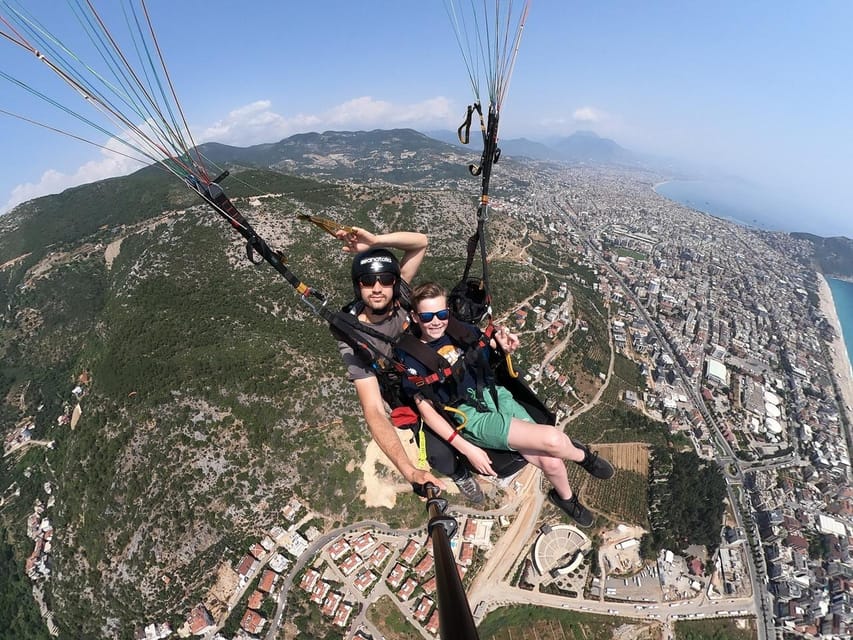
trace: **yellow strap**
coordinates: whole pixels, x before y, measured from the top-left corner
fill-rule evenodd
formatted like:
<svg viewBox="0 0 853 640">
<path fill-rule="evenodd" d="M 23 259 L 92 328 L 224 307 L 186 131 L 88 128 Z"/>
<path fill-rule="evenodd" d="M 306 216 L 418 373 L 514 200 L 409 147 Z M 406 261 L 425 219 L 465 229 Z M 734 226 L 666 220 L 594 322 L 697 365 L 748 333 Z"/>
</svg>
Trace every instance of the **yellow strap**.
<svg viewBox="0 0 853 640">
<path fill-rule="evenodd" d="M 316 225 L 324 230 L 331 235 L 335 236 L 336 232 L 340 230 L 344 230 L 348 233 L 353 233 L 353 227 L 342 225 L 330 219 L 308 214 L 297 214 L 298 219 L 308 221 Z"/>
<path fill-rule="evenodd" d="M 457 415 L 461 417 L 461 423 L 454 429 L 458 432 L 462 430 L 466 425 L 468 420 L 466 414 L 460 410 L 456 408 L 448 406 L 444 406 L 444 410 Z"/>
<path fill-rule="evenodd" d="M 422 421 L 419 422 L 418 439 L 418 467 L 425 470 L 429 469 L 427 458 L 426 443 L 424 428 Z"/>
<path fill-rule="evenodd" d="M 509 376 L 514 379 L 518 377 L 519 373 L 514 370 L 511 358 L 511 356 L 508 352 L 505 357 L 508 373 Z"/>
</svg>

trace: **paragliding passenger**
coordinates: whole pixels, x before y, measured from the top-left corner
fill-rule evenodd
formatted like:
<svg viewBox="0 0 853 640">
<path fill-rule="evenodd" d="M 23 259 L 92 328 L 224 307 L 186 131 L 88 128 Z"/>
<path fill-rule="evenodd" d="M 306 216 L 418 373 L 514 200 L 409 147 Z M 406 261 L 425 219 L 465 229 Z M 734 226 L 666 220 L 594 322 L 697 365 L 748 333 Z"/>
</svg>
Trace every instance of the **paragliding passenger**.
<svg viewBox="0 0 853 640">
<path fill-rule="evenodd" d="M 445 289 L 436 283 L 427 283 L 415 288 L 412 298 L 413 318 L 420 340 L 445 359 L 456 373 L 442 381 L 424 385 L 423 378 L 403 378 L 403 388 L 407 395 L 413 398 L 423 419 L 433 431 L 466 457 L 475 470 L 484 475 L 496 475 L 489 455 L 483 448 L 517 451 L 528 461 L 541 469 L 553 486 L 548 495 L 550 501 L 574 519 L 579 525 L 589 527 L 593 521 L 593 514 L 582 505 L 570 487 L 564 460 L 574 461 L 596 478 L 607 479 L 613 476 L 613 467 L 586 446 L 571 439 L 561 431 L 549 425 L 537 424 L 505 388 L 486 380 L 489 387 L 480 392 L 483 371 L 489 372 L 488 361 L 492 350 L 499 346 L 505 353 L 513 353 L 519 345 L 518 337 L 504 329 L 497 329 L 491 341 L 482 339 L 482 332 L 473 325 L 463 325 L 475 340 L 467 340 L 468 344 L 480 344 L 476 349 L 466 348 L 447 333 L 449 322 L 457 322 L 450 317 Z M 398 354 L 404 363 L 420 376 L 428 376 L 428 369 L 412 354 L 404 351 Z"/>
<path fill-rule="evenodd" d="M 408 291 L 408 284 L 415 275 L 425 255 L 428 243 L 427 235 L 414 232 L 394 232 L 386 234 L 375 234 L 358 227 L 336 231 L 336 237 L 344 243 L 343 250 L 354 255 L 351 270 L 355 301 L 350 310 L 361 324 L 390 338 L 397 338 L 409 324 L 408 312 L 400 305 L 401 291 Z M 356 353 L 351 345 L 339 340 L 339 349 L 346 367 L 348 379 L 353 382 L 372 437 L 402 475 L 415 486 L 430 482 L 443 489 L 445 485 L 428 471 L 417 468 L 410 459 L 402 445 L 398 431 L 387 415 L 385 402 L 390 394 L 400 395 L 399 378 L 393 381 L 394 388 L 390 389 L 375 365 Z M 429 465 L 453 480 L 463 496 L 476 503 L 484 501 L 484 494 L 466 466 L 458 461 L 454 450 L 427 430 L 423 430 Z M 359 334 L 359 339 L 367 341 L 377 351 L 391 358 L 393 349 L 389 343 L 368 334 Z M 390 248 L 404 251 L 403 257 L 399 261 Z"/>
</svg>

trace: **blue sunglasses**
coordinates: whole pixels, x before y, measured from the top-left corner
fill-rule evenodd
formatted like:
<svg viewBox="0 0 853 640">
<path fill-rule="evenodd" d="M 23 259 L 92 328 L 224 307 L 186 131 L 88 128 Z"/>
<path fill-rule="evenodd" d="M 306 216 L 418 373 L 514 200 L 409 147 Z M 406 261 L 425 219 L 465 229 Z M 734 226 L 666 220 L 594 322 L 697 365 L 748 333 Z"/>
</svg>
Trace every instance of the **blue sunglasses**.
<svg viewBox="0 0 853 640">
<path fill-rule="evenodd" d="M 441 321 L 448 320 L 450 313 L 449 309 L 445 308 L 435 312 L 425 312 L 417 314 L 420 322 L 424 323 L 428 323 L 432 321 L 435 316 Z"/>
</svg>

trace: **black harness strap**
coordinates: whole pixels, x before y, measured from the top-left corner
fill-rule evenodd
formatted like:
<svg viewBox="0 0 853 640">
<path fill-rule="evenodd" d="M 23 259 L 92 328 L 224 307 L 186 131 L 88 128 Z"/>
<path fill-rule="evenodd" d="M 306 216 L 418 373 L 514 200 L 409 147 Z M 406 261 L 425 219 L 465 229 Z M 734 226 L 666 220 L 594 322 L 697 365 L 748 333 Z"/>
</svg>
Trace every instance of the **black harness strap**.
<svg viewBox="0 0 853 640">
<path fill-rule="evenodd" d="M 479 101 L 471 105 L 468 106 L 466 116 L 463 122 L 458 128 L 457 133 L 458 138 L 461 144 L 466 145 L 470 142 L 470 130 L 473 112 L 476 110 L 480 115 L 482 121 L 482 111 Z"/>
<path fill-rule="evenodd" d="M 466 368 L 473 374 L 476 384 L 474 399 L 459 395 L 455 389 L 448 402 L 448 406 L 457 406 L 464 402 L 471 402 L 480 413 L 490 411 L 483 400 L 483 390 L 488 386 L 496 407 L 498 406 L 497 392 L 486 349 L 494 331 L 494 326 L 490 324 L 486 331 L 479 336 L 472 334 L 469 328 L 451 316 L 447 326 L 446 333 L 454 344 L 463 349 L 464 353 L 452 366 L 441 356 L 411 333 L 404 334 L 397 343 L 397 347 L 422 364 L 430 372 L 424 376 L 408 374 L 405 378 L 416 386 L 423 395 L 431 401 L 435 407 L 440 409 L 443 403 L 439 402 L 433 386 L 449 380 L 460 380 Z"/>
<path fill-rule="evenodd" d="M 407 379 L 419 388 L 456 377 L 460 366 L 453 366 L 444 358 L 411 333 L 404 333 L 399 339 L 396 346 L 425 366 L 430 373 L 425 376 L 407 375 Z"/>
<path fill-rule="evenodd" d="M 477 225 L 475 233 L 468 239 L 466 262 L 461 281 L 454 289 L 451 295 L 451 306 L 467 321 L 476 323 L 484 317 L 491 316 L 491 299 L 487 255 L 487 228 L 489 209 L 489 195 L 490 179 L 493 165 L 498 162 L 501 153 L 497 143 L 499 113 L 495 105 L 490 105 L 486 123 L 479 102 L 468 107 L 465 123 L 459 128 L 461 142 L 467 142 L 473 111 L 479 112 L 483 139 L 483 150 L 479 165 L 469 164 L 469 172 L 475 176 L 481 176 L 481 194 L 477 212 Z M 481 255 L 481 276 L 478 282 L 470 278 L 470 271 L 478 249 Z M 465 133 L 464 140 L 461 134 L 464 128 Z"/>
<path fill-rule="evenodd" d="M 282 254 L 271 249 L 264 239 L 257 234 L 250 224 L 226 195 L 218 183 L 229 175 L 229 171 L 225 171 L 212 182 L 204 184 L 195 175 L 188 175 L 185 179 L 186 183 L 195 191 L 219 214 L 229 222 L 246 240 L 246 255 L 250 262 L 257 265 L 263 260 L 267 262 L 286 279 L 301 296 L 303 300 L 319 315 L 325 318 L 324 307 L 317 308 L 308 299 L 310 295 L 316 298 L 323 306 L 326 302 L 326 296 L 321 292 L 309 286 L 289 270 L 285 264 Z M 261 259 L 255 259 L 256 251 Z"/>
</svg>

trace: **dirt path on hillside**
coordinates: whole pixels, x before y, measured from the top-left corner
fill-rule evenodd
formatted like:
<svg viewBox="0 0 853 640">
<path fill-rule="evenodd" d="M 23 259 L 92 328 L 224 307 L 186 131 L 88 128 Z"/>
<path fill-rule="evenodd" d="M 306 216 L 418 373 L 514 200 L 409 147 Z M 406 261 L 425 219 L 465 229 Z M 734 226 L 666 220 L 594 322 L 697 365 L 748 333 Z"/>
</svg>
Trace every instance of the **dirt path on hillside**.
<svg viewBox="0 0 853 640">
<path fill-rule="evenodd" d="M 612 332 L 608 331 L 609 336 L 610 356 L 610 360 L 607 375 L 602 385 L 598 390 L 593 398 L 589 403 L 584 405 L 581 409 L 564 419 L 560 426 L 564 429 L 567 424 L 575 419 L 598 404 L 603 393 L 607 388 L 612 378 L 615 360 L 615 351 L 612 336 Z"/>
<path fill-rule="evenodd" d="M 29 252 L 22 255 L 12 259 L 0 265 L 0 271 L 6 268 L 14 265 L 28 257 L 32 253 Z"/>
</svg>

